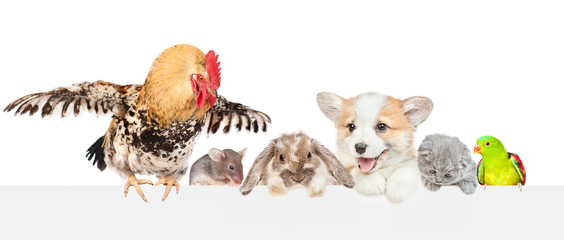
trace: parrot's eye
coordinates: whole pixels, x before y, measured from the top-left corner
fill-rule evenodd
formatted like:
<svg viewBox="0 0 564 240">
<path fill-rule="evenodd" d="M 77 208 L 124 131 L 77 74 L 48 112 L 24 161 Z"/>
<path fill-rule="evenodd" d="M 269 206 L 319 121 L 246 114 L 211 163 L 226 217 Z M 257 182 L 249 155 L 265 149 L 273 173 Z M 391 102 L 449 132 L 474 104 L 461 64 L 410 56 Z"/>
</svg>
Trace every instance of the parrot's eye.
<svg viewBox="0 0 564 240">
<path fill-rule="evenodd" d="M 281 161 L 284 161 L 285 159 L 283 155 L 280 155 L 279 158 Z"/>
<path fill-rule="evenodd" d="M 436 170 L 431 169 L 430 171 L 429 169 L 429 173 L 432 174 L 436 174 Z"/>
<path fill-rule="evenodd" d="M 486 142 L 485 145 L 486 147 L 490 145 L 490 142 Z"/>
<path fill-rule="evenodd" d="M 234 165 L 229 165 L 229 169 L 233 171 L 235 169 Z"/>
<path fill-rule="evenodd" d="M 347 127 L 350 132 L 353 132 L 356 128 L 356 127 L 353 123 L 349 123 L 348 125 L 347 123 Z"/>
<path fill-rule="evenodd" d="M 379 123 L 376 128 L 377 132 L 381 132 L 381 133 L 385 132 L 388 128 L 388 126 L 387 125 L 383 123 Z"/>
<path fill-rule="evenodd" d="M 445 174 L 446 179 L 447 178 L 451 178 L 453 176 L 450 174 Z"/>
</svg>

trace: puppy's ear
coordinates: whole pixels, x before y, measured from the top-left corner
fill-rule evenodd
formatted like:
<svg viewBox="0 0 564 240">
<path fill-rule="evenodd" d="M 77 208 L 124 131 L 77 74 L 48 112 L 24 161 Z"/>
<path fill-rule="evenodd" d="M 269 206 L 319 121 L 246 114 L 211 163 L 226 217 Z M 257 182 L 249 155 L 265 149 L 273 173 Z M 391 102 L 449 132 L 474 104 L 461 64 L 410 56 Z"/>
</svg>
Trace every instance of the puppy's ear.
<svg viewBox="0 0 564 240">
<path fill-rule="evenodd" d="M 318 105 L 321 110 L 331 121 L 335 122 L 335 123 L 339 121 L 344 100 L 343 98 L 335 94 L 327 92 L 322 92 L 317 94 L 317 101 Z"/>
<path fill-rule="evenodd" d="M 326 164 L 331 175 L 341 184 L 348 188 L 353 188 L 355 184 L 353 177 L 347 172 L 345 168 L 342 164 L 331 151 L 326 148 L 320 143 L 316 140 L 312 138 L 312 148 L 314 153 Z"/>
<path fill-rule="evenodd" d="M 218 162 L 222 161 L 225 157 L 225 153 L 222 151 L 218 149 L 213 148 L 209 150 L 208 154 L 210 158 L 214 161 Z"/>
<path fill-rule="evenodd" d="M 412 97 L 402 101 L 403 111 L 411 125 L 416 128 L 420 124 L 425 121 L 430 114 L 433 108 L 433 104 L 431 100 L 425 97 Z"/>
<path fill-rule="evenodd" d="M 243 183 L 239 189 L 242 195 L 246 195 L 250 193 L 255 186 L 260 182 L 262 174 L 265 171 L 268 164 L 274 157 L 275 146 L 274 142 L 271 142 L 259 155 L 254 162 L 250 169 L 248 174 Z"/>
</svg>

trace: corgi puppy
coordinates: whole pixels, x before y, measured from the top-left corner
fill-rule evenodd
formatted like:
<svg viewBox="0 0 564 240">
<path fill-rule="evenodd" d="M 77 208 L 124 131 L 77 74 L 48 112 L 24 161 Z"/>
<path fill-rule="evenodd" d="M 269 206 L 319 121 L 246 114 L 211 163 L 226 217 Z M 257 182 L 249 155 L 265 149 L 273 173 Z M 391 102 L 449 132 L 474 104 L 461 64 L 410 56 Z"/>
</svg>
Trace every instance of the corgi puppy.
<svg viewBox="0 0 564 240">
<path fill-rule="evenodd" d="M 337 156 L 347 170 L 353 177 L 355 181 L 355 190 L 363 195 L 372 196 L 384 194 L 390 202 L 397 203 L 407 199 L 420 183 L 420 176 L 417 168 L 416 153 L 413 143 L 413 136 L 417 126 L 426 120 L 433 108 L 433 104 L 430 99 L 423 97 L 413 97 L 402 100 L 377 93 L 365 93 L 352 98 L 345 99 L 332 93 L 323 92 L 318 94 L 317 101 L 322 112 L 334 123 L 337 130 Z"/>
</svg>

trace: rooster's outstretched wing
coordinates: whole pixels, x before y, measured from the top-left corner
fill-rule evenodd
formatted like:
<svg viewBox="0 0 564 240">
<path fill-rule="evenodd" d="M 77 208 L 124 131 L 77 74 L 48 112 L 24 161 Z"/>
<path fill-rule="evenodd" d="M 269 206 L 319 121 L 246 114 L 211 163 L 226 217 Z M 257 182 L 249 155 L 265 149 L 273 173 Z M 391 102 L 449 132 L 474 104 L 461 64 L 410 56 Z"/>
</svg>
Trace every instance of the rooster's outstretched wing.
<svg viewBox="0 0 564 240">
<path fill-rule="evenodd" d="M 124 112 L 124 101 L 136 97 L 142 85 L 119 85 L 99 80 L 93 83 L 87 82 L 74 84 L 70 87 L 62 87 L 46 92 L 30 94 L 22 97 L 9 104 L 4 110 L 6 112 L 10 111 L 18 107 L 14 115 L 22 115 L 29 113 L 30 116 L 40 111 L 42 117 L 60 112 L 61 117 L 65 117 L 69 108 L 73 109 L 74 115 L 80 114 L 81 109 L 86 109 L 90 112 L 94 112 L 97 114 L 120 114 Z M 56 107 L 62 103 L 62 107 Z"/>
</svg>

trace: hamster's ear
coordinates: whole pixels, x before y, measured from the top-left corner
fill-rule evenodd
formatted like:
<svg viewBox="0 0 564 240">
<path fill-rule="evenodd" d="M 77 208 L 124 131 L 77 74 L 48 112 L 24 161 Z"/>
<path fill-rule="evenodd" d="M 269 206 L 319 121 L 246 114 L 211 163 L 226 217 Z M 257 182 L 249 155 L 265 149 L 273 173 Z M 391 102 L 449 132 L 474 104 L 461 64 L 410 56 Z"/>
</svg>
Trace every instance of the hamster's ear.
<svg viewBox="0 0 564 240">
<path fill-rule="evenodd" d="M 242 159 L 243 157 L 244 159 L 245 154 L 247 150 L 247 148 L 244 149 L 238 152 Z"/>
<path fill-rule="evenodd" d="M 326 92 L 322 92 L 317 94 L 317 101 L 318 105 L 321 110 L 329 119 L 335 123 L 339 121 L 344 100 L 343 98 L 335 94 Z"/>
<path fill-rule="evenodd" d="M 225 157 L 225 153 L 222 151 L 218 149 L 213 148 L 209 150 L 208 154 L 212 160 L 217 162 L 222 161 Z"/>
<path fill-rule="evenodd" d="M 430 114 L 433 108 L 433 103 L 429 98 L 423 97 L 411 97 L 402 101 L 403 110 L 405 115 L 412 126 L 415 128 L 420 124 L 425 121 Z"/>
<path fill-rule="evenodd" d="M 268 164 L 274 157 L 275 146 L 273 142 L 272 142 L 261 152 L 254 162 L 250 169 L 248 174 L 243 183 L 239 189 L 242 195 L 246 195 L 250 193 L 255 186 L 260 182 L 262 174 L 265 171 Z"/>
<path fill-rule="evenodd" d="M 312 148 L 314 153 L 326 164 L 331 175 L 341 184 L 348 188 L 353 188 L 355 184 L 353 177 L 347 172 L 345 168 L 342 164 L 333 153 L 316 140 L 312 138 Z"/>
</svg>

